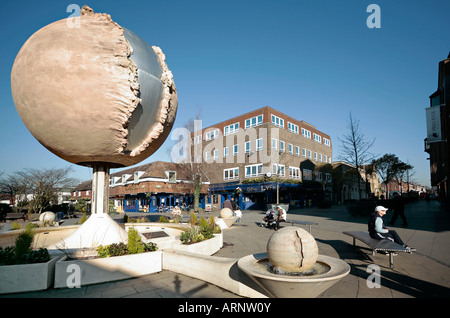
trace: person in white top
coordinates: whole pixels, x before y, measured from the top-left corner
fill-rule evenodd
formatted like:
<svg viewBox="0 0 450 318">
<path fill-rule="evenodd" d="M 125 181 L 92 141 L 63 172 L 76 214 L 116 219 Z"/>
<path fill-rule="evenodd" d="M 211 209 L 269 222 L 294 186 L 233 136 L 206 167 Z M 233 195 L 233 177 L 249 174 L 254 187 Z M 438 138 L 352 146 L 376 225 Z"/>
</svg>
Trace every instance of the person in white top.
<svg viewBox="0 0 450 318">
<path fill-rule="evenodd" d="M 279 229 L 279 223 L 281 222 L 285 222 L 287 217 L 286 212 L 281 206 L 277 206 L 278 215 L 277 217 L 277 221 L 274 229 L 277 230 Z"/>
<path fill-rule="evenodd" d="M 234 212 L 235 216 L 239 218 L 238 219 L 236 222 L 239 223 L 241 222 L 242 214 L 241 209 L 240 211 L 239 206 Z"/>
</svg>

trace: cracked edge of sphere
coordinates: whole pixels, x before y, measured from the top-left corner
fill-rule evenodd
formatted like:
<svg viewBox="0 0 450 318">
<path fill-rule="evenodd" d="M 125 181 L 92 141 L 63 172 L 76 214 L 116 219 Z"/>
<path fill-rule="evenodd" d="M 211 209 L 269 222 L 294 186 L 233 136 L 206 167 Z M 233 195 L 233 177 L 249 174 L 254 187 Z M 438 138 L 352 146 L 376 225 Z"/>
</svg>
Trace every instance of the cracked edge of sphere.
<svg viewBox="0 0 450 318">
<path fill-rule="evenodd" d="M 173 74 L 169 69 L 165 61 L 165 56 L 161 49 L 156 46 L 151 46 L 157 56 L 163 72 L 161 76 L 160 80 L 163 85 L 163 95 L 159 105 L 160 111 L 160 115 L 158 124 L 155 127 L 147 136 L 143 142 L 139 146 L 132 150 L 130 155 L 133 157 L 139 155 L 149 147 L 151 143 L 162 135 L 166 129 L 170 130 L 174 122 L 176 114 L 178 103 L 176 87 L 173 78 Z"/>
</svg>

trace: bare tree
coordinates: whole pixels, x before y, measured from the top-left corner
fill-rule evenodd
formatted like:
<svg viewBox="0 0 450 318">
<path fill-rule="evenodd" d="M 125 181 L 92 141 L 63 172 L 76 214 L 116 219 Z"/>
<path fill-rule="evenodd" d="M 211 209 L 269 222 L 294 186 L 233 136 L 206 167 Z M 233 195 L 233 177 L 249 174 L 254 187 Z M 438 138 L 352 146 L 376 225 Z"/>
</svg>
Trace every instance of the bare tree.
<svg viewBox="0 0 450 318">
<path fill-rule="evenodd" d="M 39 170 L 37 169 L 26 169 L 15 173 L 15 176 L 19 181 L 22 191 L 26 194 L 31 194 L 32 198 L 29 202 L 29 207 L 31 211 L 41 213 L 52 204 L 58 204 L 58 193 L 62 192 L 63 189 L 74 187 L 78 182 L 78 180 L 68 177 L 73 168 L 69 167 L 67 168 L 55 168 Z"/>
<path fill-rule="evenodd" d="M 344 161 L 351 164 L 355 167 L 357 176 L 361 176 L 359 172 L 361 167 L 369 163 L 373 160 L 374 156 L 370 151 L 375 141 L 375 137 L 373 140 L 367 140 L 364 135 L 360 130 L 359 125 L 359 121 L 355 120 L 350 111 L 349 119 L 347 127 L 349 131 L 348 130 L 348 134 L 344 135 L 342 139 L 338 138 L 342 145 L 342 151 L 339 157 Z M 361 197 L 361 179 L 362 178 L 358 177 L 358 190 L 359 200 Z"/>
<path fill-rule="evenodd" d="M 377 159 L 373 160 L 373 164 L 378 174 L 382 180 L 386 187 L 386 197 L 389 198 L 389 194 L 388 183 L 394 179 L 398 174 L 399 168 L 402 163 L 396 155 L 392 154 L 385 154 L 384 156 Z"/>
<path fill-rule="evenodd" d="M 0 179 L 0 193 L 5 194 L 10 197 L 10 198 L 13 203 L 13 208 L 16 212 L 21 204 L 21 200 L 26 202 L 27 187 L 22 178 L 18 173 L 14 173 L 16 174 L 11 174 L 7 176 Z"/>
</svg>

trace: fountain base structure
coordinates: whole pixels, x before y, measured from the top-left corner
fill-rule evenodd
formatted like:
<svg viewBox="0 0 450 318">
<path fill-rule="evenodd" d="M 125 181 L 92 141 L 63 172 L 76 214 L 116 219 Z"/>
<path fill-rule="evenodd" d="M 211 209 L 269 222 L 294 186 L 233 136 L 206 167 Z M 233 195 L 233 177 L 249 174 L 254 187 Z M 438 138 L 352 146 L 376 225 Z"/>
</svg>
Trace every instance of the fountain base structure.
<svg viewBox="0 0 450 318">
<path fill-rule="evenodd" d="M 271 266 L 266 253 L 260 253 L 246 256 L 238 260 L 238 267 L 274 298 L 315 298 L 347 275 L 350 271 L 350 266 L 345 262 L 339 259 L 319 254 L 316 263 L 311 270 L 305 273 L 293 273 L 287 274 L 275 273 L 271 270 Z"/>
<path fill-rule="evenodd" d="M 97 165 L 93 167 L 92 192 L 92 213 L 88 220 L 81 225 L 79 229 L 63 240 L 54 246 L 49 249 L 71 250 L 82 249 L 94 249 L 100 245 L 108 245 L 121 242 L 127 242 L 128 238 L 127 232 L 115 221 L 108 215 L 109 187 L 109 167 L 106 165 Z"/>
<path fill-rule="evenodd" d="M 86 249 L 94 249 L 101 245 L 107 245 L 115 243 L 124 242 L 126 243 L 128 239 L 128 234 L 122 227 L 107 214 L 92 214 L 77 230 L 68 237 L 63 239 L 58 243 L 53 246 L 50 246 L 49 249 L 69 250 Z"/>
</svg>

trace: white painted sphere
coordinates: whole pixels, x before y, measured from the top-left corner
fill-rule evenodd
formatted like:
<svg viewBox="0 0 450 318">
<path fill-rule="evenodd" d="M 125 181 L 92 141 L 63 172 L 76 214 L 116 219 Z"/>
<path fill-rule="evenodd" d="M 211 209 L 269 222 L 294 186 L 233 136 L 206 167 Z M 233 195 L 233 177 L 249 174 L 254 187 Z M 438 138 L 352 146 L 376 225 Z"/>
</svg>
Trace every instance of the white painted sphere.
<svg viewBox="0 0 450 318">
<path fill-rule="evenodd" d="M 302 272 L 311 269 L 317 260 L 318 254 L 318 246 L 313 236 L 306 230 L 294 226 L 282 228 L 272 234 L 267 243 L 267 253 L 269 261 L 273 266 L 288 272 Z"/>
<path fill-rule="evenodd" d="M 231 209 L 227 208 L 223 208 L 220 212 L 220 217 L 223 218 L 231 218 L 233 215 L 233 211 Z"/>
<path fill-rule="evenodd" d="M 55 213 L 48 211 L 47 212 L 43 212 L 39 217 L 39 221 L 42 223 L 51 223 L 55 221 L 56 217 Z"/>
</svg>

